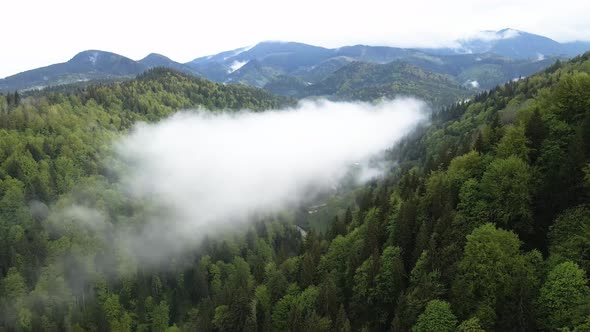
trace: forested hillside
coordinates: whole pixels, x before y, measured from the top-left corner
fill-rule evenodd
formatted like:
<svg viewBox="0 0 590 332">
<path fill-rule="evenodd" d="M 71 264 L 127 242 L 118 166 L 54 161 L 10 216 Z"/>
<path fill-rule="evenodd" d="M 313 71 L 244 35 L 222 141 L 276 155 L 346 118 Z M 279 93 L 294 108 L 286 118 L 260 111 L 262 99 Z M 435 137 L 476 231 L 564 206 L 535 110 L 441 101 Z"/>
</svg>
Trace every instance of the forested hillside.
<svg viewBox="0 0 590 332">
<path fill-rule="evenodd" d="M 536 75 L 497 88 L 435 113 L 429 126 L 420 129 L 389 154 L 400 163 L 395 172 L 356 191 L 355 203 L 331 217 L 327 232 L 300 232 L 287 216 L 258 221 L 240 234 L 206 240 L 188 257 L 170 257 L 168 264 L 155 269 L 141 266 L 117 247 L 116 228 L 140 223 L 147 207 L 128 200 L 99 160 L 113 138 L 139 120 L 155 121 L 181 108 L 203 106 L 211 110 L 249 108 L 259 110 L 291 104 L 291 100 L 278 98 L 253 88 L 218 85 L 166 70 L 154 70 L 132 81 L 115 85 L 93 86 L 73 93 L 43 93 L 22 99 L 17 93 L 0 97 L 0 150 L 2 163 L 0 173 L 0 330 L 42 331 L 433 331 L 590 330 L 590 287 L 587 276 L 590 271 L 590 209 L 587 205 L 590 182 L 590 52 L 567 63 L 558 63 Z M 79 226 L 76 212 L 50 212 L 43 202 L 58 208 L 82 201 L 110 217 L 108 225 L 96 230 Z"/>
<path fill-rule="evenodd" d="M 113 252 L 98 246 L 97 241 L 89 241 L 90 234 L 84 234 L 75 213 L 48 217 L 48 205 L 72 204 L 72 199 L 96 202 L 102 211 L 134 213 L 120 192 L 109 186 L 113 176 L 102 159 L 107 153 L 114 139 L 138 121 L 155 121 L 184 108 L 202 107 L 217 110 L 236 110 L 246 108 L 254 110 L 283 107 L 292 104 L 291 100 L 273 96 L 259 89 L 239 86 L 226 86 L 191 77 L 166 69 L 154 69 L 140 76 L 135 80 L 113 85 L 98 85 L 67 93 L 45 92 L 23 97 L 17 92 L 0 96 L 0 263 L 0 330 L 46 330 L 50 331 L 108 329 L 101 321 L 107 313 L 95 311 L 100 307 L 99 295 L 100 280 L 112 280 L 101 259 L 114 259 Z M 93 275 L 79 275 L 91 272 L 81 267 L 82 263 L 97 266 Z M 71 226 L 64 226 L 63 219 L 67 219 Z M 95 239 L 105 240 L 99 233 Z M 52 224 L 52 220 L 63 220 Z"/>
<path fill-rule="evenodd" d="M 258 89 L 241 86 L 226 86 L 191 77 L 166 69 L 154 69 L 141 75 L 135 80 L 113 85 L 94 85 L 68 93 L 36 93 L 29 97 L 23 97 L 17 92 L 0 96 L 0 154 L 2 162 L 0 177 L 3 182 L 2 196 L 6 197 L 10 188 L 20 188 L 26 201 L 33 199 L 49 202 L 71 189 L 73 183 L 85 176 L 100 174 L 99 153 L 117 133 L 125 130 L 138 121 L 155 121 L 184 108 L 201 107 L 220 110 L 229 109 L 237 110 L 245 108 L 256 110 L 274 108 L 293 103 L 286 98 L 276 97 Z M 14 222 L 20 219 L 9 219 Z M 4 264 L 0 269 L 6 269 Z"/>
<path fill-rule="evenodd" d="M 303 96 L 333 96 L 339 98 L 370 101 L 380 98 L 394 98 L 398 96 L 415 96 L 428 101 L 436 106 L 449 105 L 474 93 L 455 82 L 451 77 L 426 71 L 407 63 L 395 61 L 387 64 L 376 64 L 357 62 L 352 63 L 338 70 L 323 80 L 306 88 L 303 92 Z M 272 91 L 267 85 L 265 89 Z"/>
</svg>

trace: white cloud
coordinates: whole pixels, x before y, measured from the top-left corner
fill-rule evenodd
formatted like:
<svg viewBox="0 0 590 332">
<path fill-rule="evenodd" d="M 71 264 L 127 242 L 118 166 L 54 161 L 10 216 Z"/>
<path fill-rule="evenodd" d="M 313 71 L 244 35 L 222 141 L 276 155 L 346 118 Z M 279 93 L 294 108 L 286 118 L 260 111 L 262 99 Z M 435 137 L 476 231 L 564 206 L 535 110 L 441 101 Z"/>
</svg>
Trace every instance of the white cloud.
<svg viewBox="0 0 590 332">
<path fill-rule="evenodd" d="M 231 57 L 234 57 L 242 53 L 246 52 L 250 50 L 257 45 L 254 44 L 249 46 L 237 49 Z M 228 58 L 224 58 L 224 60 L 228 59 L 229 57 Z"/>
<path fill-rule="evenodd" d="M 197 244 L 204 235 L 211 235 L 222 230 L 234 229 L 251 217 L 274 213 L 306 201 L 316 193 L 332 189 L 349 171 L 352 165 L 366 165 L 368 161 L 397 142 L 426 117 L 425 103 L 412 99 L 402 99 L 378 104 L 356 103 L 337 103 L 326 101 L 304 102 L 294 109 L 256 113 L 247 112 L 214 114 L 196 111 L 181 112 L 157 124 L 140 124 L 116 146 L 117 155 L 130 166 L 127 172 L 122 173 L 122 183 L 132 196 L 159 204 L 158 214 L 149 217 L 144 227 L 121 235 L 129 249 L 145 261 L 158 262 Z M 359 175 L 365 180 L 378 174 L 375 169 L 362 169 Z"/>
<path fill-rule="evenodd" d="M 89 59 L 92 64 L 95 65 L 97 61 L 98 57 L 98 53 L 97 52 L 93 52 L 90 56 L 89 54 Z"/>
<path fill-rule="evenodd" d="M 469 80 L 466 82 L 466 86 L 467 85 L 471 87 L 476 89 L 480 87 L 480 85 L 478 81 L 476 80 Z"/>
<path fill-rule="evenodd" d="M 514 38 L 519 36 L 520 34 L 519 30 L 510 29 L 506 29 L 498 32 L 496 31 L 481 31 L 474 34 L 467 38 L 467 40 L 472 40 L 491 41 L 502 40 Z"/>
<path fill-rule="evenodd" d="M 233 61 L 228 70 L 228 73 L 231 73 L 239 69 L 249 62 L 250 61 L 239 61 L 235 60 L 237 61 Z"/>
</svg>

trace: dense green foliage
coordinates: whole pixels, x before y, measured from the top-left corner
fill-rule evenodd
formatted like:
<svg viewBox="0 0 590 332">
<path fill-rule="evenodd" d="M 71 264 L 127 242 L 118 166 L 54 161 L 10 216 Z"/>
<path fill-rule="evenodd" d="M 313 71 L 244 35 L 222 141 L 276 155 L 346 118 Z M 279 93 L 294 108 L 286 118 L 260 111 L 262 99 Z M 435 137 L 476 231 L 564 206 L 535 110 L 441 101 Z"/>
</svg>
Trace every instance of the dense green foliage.
<svg viewBox="0 0 590 332">
<path fill-rule="evenodd" d="M 257 89 L 238 86 L 227 86 L 189 77 L 169 70 L 155 69 L 132 81 L 108 86 L 92 86 L 68 94 L 50 92 L 22 98 L 17 92 L 0 97 L 0 152 L 2 163 L 0 169 L 0 270 L 3 280 L 0 284 L 2 322 L 1 326 L 22 329 L 64 330 L 64 310 L 78 302 L 83 308 L 90 299 L 105 308 L 103 314 L 113 325 L 130 326 L 133 316 L 123 310 L 119 301 L 125 296 L 108 291 L 98 282 L 94 287 L 85 283 L 102 278 L 75 273 L 102 273 L 103 277 L 108 275 L 104 270 L 80 268 L 80 264 L 92 264 L 92 258 L 114 254 L 103 250 L 96 234 L 85 234 L 84 227 L 76 226 L 76 215 L 53 215 L 48 218 L 46 203 L 67 206 L 75 199 L 95 201 L 107 215 L 121 213 L 126 200 L 110 188 L 108 177 L 112 177 L 101 160 L 114 138 L 138 121 L 152 121 L 160 119 L 182 108 L 203 107 L 216 110 L 249 108 L 255 110 L 282 107 L 292 102 Z M 161 324 L 168 327 L 168 317 Z M 53 220 L 64 219 L 51 226 Z M 73 190 L 84 191 L 71 194 Z"/>
<path fill-rule="evenodd" d="M 423 313 L 419 316 L 416 324 L 412 329 L 413 332 L 428 332 L 432 331 L 451 332 L 456 330 L 457 319 L 452 312 L 448 303 L 440 300 L 432 300 L 427 305 Z"/>
<path fill-rule="evenodd" d="M 265 89 L 276 94 L 300 97 L 321 96 L 341 99 L 370 101 L 380 98 L 393 98 L 399 96 L 416 96 L 426 100 L 437 106 L 448 105 L 465 98 L 474 92 L 463 87 L 450 76 L 429 72 L 418 67 L 404 62 L 395 61 L 387 64 L 382 64 L 359 62 L 354 62 L 343 67 L 328 75 L 322 80 L 314 84 L 309 85 L 302 81 L 290 76 L 281 76 L 265 85 Z"/>
<path fill-rule="evenodd" d="M 74 93 L 31 97 L 8 103 L 8 97 L 0 97 L 0 152 L 4 155 L 0 176 L 0 269 L 1 327 L 8 330 L 219 331 L 384 331 L 450 331 L 587 329 L 590 324 L 588 269 L 588 186 L 590 154 L 590 53 L 528 78 L 508 84 L 436 113 L 430 126 L 421 129 L 389 153 L 400 162 L 395 172 L 356 191 L 354 204 L 328 219 L 329 229 L 321 234 L 312 229 L 304 236 L 289 223 L 280 219 L 259 221 L 240 234 L 205 241 L 187 257 L 171 257 L 168 263 L 155 270 L 139 266 L 108 240 L 111 227 L 90 232 L 77 225 L 75 214 L 43 216 L 41 206 L 26 207 L 30 200 L 54 202 L 56 206 L 66 206 L 77 201 L 91 202 L 117 225 L 139 223 L 145 207 L 132 205 L 113 186 L 97 158 L 112 138 L 138 120 L 156 120 L 183 107 L 203 105 L 209 108 L 249 107 L 259 109 L 280 105 L 280 100 L 253 89 L 217 85 L 166 71 L 154 71 L 126 84 L 93 87 Z"/>
<path fill-rule="evenodd" d="M 264 89 L 280 95 L 301 97 L 321 95 L 342 98 L 369 100 L 381 97 L 391 98 L 398 95 L 414 95 L 432 102 L 438 106 L 451 104 L 483 89 L 490 89 L 500 83 L 530 75 L 550 65 L 555 59 L 546 59 L 542 61 L 514 60 L 491 54 L 436 56 L 421 54 L 412 54 L 388 63 L 378 62 L 377 63 L 353 61 L 353 58 L 333 59 L 317 66 L 310 72 L 276 76 L 264 85 Z"/>
</svg>

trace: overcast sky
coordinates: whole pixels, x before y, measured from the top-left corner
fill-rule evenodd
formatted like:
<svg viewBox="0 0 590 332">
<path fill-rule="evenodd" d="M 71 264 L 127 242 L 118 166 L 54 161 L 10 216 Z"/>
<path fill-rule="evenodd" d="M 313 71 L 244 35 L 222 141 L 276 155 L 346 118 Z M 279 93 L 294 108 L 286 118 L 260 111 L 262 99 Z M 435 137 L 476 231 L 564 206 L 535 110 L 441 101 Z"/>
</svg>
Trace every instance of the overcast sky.
<svg viewBox="0 0 590 332">
<path fill-rule="evenodd" d="M 360 1 L 308 0 L 287 1 L 275 0 L 165 0 L 161 1 L 141 0 L 10 0 L 2 2 L 0 18 L 1 43 L 0 54 L 0 77 L 49 64 L 66 61 L 82 50 L 97 49 L 115 52 L 137 60 L 152 52 L 164 54 L 177 61 L 186 62 L 197 57 L 253 44 L 266 40 L 296 41 L 330 47 L 361 43 L 372 45 L 410 46 L 439 46 L 483 30 L 497 30 L 508 27 L 544 35 L 559 41 L 590 40 L 590 6 L 586 0 L 445 0 L 364 0 Z"/>
</svg>

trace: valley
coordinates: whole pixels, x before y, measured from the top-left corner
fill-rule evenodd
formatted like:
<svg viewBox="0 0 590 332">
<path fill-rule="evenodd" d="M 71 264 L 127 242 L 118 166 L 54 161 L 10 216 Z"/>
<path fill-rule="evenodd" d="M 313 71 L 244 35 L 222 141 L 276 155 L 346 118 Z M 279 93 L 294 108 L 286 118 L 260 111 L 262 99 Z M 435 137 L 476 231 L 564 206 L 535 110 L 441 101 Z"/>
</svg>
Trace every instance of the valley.
<svg viewBox="0 0 590 332">
<path fill-rule="evenodd" d="M 0 78 L 0 331 L 113 331 L 128 332 L 413 331 L 589 331 L 590 322 L 590 41 L 557 41 L 541 35 L 508 28 L 481 32 L 436 47 L 401 47 L 354 44 L 338 47 L 323 47 L 305 43 L 269 41 L 180 62 L 154 52 L 139 60 L 100 50 L 85 50 L 66 61 Z M 97 35 L 90 24 L 83 26 L 84 38 L 101 45 L 180 49 L 210 36 L 212 44 L 263 23 L 263 37 L 284 25 L 268 26 L 293 16 L 312 26 L 317 2 L 312 13 L 254 3 L 208 11 L 205 2 L 189 10 L 172 2 L 166 6 L 143 4 L 141 10 L 123 2 L 107 5 L 110 24 L 141 22 L 133 33 L 101 26 Z M 380 22 L 378 13 L 363 21 L 368 30 L 373 19 L 381 23 L 378 32 L 407 15 L 413 20 L 428 15 L 418 8 L 406 14 L 401 3 Z M 503 24 L 507 7 L 497 3 L 472 5 Z M 559 29 L 530 13 L 531 22 L 541 21 L 556 33 L 579 29 L 587 16 Z M 29 20 L 37 35 L 51 29 L 56 44 L 64 31 Z M 309 28 L 330 43 L 337 34 Z M 180 30 L 176 24 L 198 25 L 202 19 L 206 28 Z M 322 15 L 321 27 L 343 18 Z M 232 28 L 232 35 L 224 34 L 221 22 Z M 445 14 L 459 22 L 466 17 Z M 420 28 L 410 36 L 419 41 Z M 57 2 L 51 6 L 73 9 Z M 353 25 L 349 19 L 339 29 Z"/>
</svg>

